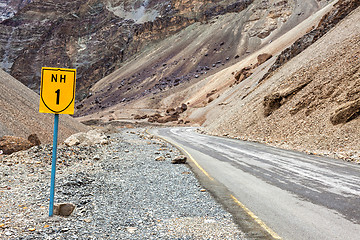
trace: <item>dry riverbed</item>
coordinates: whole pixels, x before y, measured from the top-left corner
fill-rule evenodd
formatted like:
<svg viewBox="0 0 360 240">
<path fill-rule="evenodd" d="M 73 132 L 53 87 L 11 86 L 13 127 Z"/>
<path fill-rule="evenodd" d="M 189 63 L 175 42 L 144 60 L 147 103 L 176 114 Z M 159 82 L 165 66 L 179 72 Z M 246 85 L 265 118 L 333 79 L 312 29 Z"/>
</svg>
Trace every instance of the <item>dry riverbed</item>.
<svg viewBox="0 0 360 240">
<path fill-rule="evenodd" d="M 0 239 L 244 239 L 244 235 L 237 227 L 230 214 L 223 209 L 199 183 L 186 164 L 171 164 L 171 160 L 181 154 L 178 150 L 167 143 L 146 134 L 143 129 L 128 129 L 107 134 L 109 143 L 104 145 L 82 146 L 59 146 L 55 198 L 55 203 L 68 202 L 75 204 L 76 208 L 69 217 L 48 217 L 48 213 L 51 164 L 51 145 L 44 145 L 7 156 L 0 155 Z M 164 161 L 154 161 L 158 158 Z"/>
</svg>

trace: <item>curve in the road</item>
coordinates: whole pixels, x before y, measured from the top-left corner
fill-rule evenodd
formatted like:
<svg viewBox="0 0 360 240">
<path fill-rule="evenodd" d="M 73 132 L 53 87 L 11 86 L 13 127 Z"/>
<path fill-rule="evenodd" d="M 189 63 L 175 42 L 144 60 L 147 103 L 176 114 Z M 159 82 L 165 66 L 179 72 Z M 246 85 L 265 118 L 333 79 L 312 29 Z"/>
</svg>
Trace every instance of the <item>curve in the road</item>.
<svg viewBox="0 0 360 240">
<path fill-rule="evenodd" d="M 356 165 L 332 159 L 312 156 L 301 153 L 279 149 L 255 143 L 202 135 L 195 132 L 190 128 L 173 128 L 152 130 L 157 135 L 176 145 L 193 158 L 197 165 L 209 176 L 227 187 L 233 193 L 234 199 L 239 199 L 239 206 L 244 205 L 258 216 L 285 239 L 358 239 L 360 230 L 360 213 L 357 209 L 360 203 L 360 168 Z"/>
</svg>

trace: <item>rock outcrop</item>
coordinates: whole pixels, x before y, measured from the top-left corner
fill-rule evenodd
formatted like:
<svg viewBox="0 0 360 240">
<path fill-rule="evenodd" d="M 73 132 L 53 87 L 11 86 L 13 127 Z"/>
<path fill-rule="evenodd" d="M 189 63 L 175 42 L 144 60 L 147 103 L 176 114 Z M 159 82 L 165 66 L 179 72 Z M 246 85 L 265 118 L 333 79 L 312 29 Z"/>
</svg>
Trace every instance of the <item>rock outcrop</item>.
<svg viewBox="0 0 360 240">
<path fill-rule="evenodd" d="M 355 100 L 357 101 L 352 101 L 347 103 L 340 107 L 331 115 L 330 119 L 331 123 L 335 125 L 348 122 L 360 116 L 360 100 Z"/>
<path fill-rule="evenodd" d="M 342 0 L 336 3 L 332 11 L 325 15 L 320 22 L 317 27 L 299 39 L 288 48 L 283 51 L 277 58 L 275 62 L 269 70 L 264 76 L 261 81 L 269 77 L 275 71 L 287 62 L 299 54 L 323 36 L 339 22 L 355 9 L 360 6 L 360 1 L 356 0 Z"/>
<path fill-rule="evenodd" d="M 31 142 L 26 139 L 20 137 L 8 136 L 2 136 L 4 137 L 0 138 L 0 150 L 2 150 L 3 154 L 9 154 L 20 151 L 26 150 L 34 146 Z"/>
<path fill-rule="evenodd" d="M 77 99 L 84 102 L 77 104 L 78 111 L 75 116 L 82 116 L 96 112 L 114 105 L 127 103 L 147 95 L 159 93 L 187 82 L 200 80 L 209 73 L 225 68 L 227 64 L 239 60 L 245 55 L 256 50 L 260 45 L 262 40 L 271 39 L 276 32 L 291 17 L 293 6 L 292 2 L 277 0 L 273 2 L 267 1 L 255 2 L 251 0 L 223 0 L 214 2 L 193 0 L 189 1 L 175 0 L 148 1 L 92 0 L 82 1 L 78 0 L 62 3 L 52 0 L 41 1 L 33 0 L 16 11 L 15 15 L 0 23 L 0 58 L 3 69 L 35 91 L 39 91 L 40 77 L 40 69 L 44 66 L 77 68 Z M 195 34 L 184 36 L 183 42 L 173 46 L 170 52 L 163 51 L 135 71 L 127 71 L 115 81 L 110 82 L 100 89 L 93 89 L 94 83 L 132 61 L 147 49 L 187 28 L 196 28 L 202 26 L 207 29 L 216 27 L 219 35 L 209 40 L 203 38 L 197 49 L 192 50 L 192 55 L 184 57 L 177 54 L 201 36 L 200 32 Z M 227 27 L 214 26 L 220 19 Z M 234 14 L 231 18 L 227 14 Z M 239 51 L 232 51 L 235 47 Z"/>
<path fill-rule="evenodd" d="M 97 81 L 114 71 L 125 61 L 141 50 L 145 46 L 151 42 L 160 40 L 173 34 L 195 22 L 204 20 L 214 16 L 232 12 L 237 12 L 246 8 L 253 1 L 225 1 L 219 4 L 208 4 L 198 1 L 188 2 L 187 8 L 183 6 L 182 1 L 151 1 L 146 4 L 139 5 L 134 2 L 113 0 L 109 1 L 98 1 L 92 0 L 82 1 L 78 0 L 59 3 L 53 0 L 39 1 L 35 0 L 22 1 L 12 0 L 4 8 L 0 8 L 4 16 L 0 24 L 1 42 L 0 55 L 1 65 L 4 70 L 33 90 L 38 91 L 39 85 L 40 68 L 44 66 L 77 68 L 77 98 L 81 99 L 86 97 L 88 89 Z M 145 15 L 151 12 L 153 16 L 147 21 L 142 21 L 134 15 Z M 194 13 L 193 5 L 201 5 Z"/>
</svg>

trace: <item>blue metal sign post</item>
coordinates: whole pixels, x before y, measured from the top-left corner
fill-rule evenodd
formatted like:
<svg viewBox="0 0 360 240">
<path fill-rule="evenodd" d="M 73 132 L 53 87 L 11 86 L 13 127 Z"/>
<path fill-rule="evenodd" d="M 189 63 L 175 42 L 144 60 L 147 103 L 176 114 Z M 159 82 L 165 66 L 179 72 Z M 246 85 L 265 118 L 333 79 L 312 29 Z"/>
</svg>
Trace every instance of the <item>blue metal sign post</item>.
<svg viewBox="0 0 360 240">
<path fill-rule="evenodd" d="M 58 130 L 59 114 L 55 114 L 54 121 L 54 126 L 53 141 L 52 160 L 51 182 L 50 191 L 50 199 L 49 212 L 49 216 L 52 217 L 53 215 L 54 202 L 55 188 L 55 182 L 56 168 L 57 150 Z"/>
<path fill-rule="evenodd" d="M 50 195 L 49 216 L 52 217 L 53 215 L 54 204 L 55 186 L 56 165 L 57 153 L 58 132 L 59 114 L 74 114 L 75 95 L 76 77 L 76 69 L 54 68 L 47 67 L 43 67 L 41 73 L 40 97 L 39 112 L 44 113 L 48 113 L 55 114 L 54 119 L 53 147 L 52 154 L 52 165 L 51 176 Z"/>
</svg>

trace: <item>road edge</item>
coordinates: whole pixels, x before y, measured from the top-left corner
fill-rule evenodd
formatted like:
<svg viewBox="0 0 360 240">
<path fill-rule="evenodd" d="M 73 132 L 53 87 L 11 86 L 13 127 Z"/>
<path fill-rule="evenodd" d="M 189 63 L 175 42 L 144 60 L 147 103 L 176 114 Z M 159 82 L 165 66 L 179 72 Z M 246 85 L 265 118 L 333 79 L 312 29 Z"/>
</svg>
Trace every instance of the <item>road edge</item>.
<svg viewBox="0 0 360 240">
<path fill-rule="evenodd" d="M 215 179 L 200 166 L 190 153 L 189 153 L 182 147 L 175 143 L 170 140 L 155 134 L 150 133 L 149 129 L 146 129 L 146 133 L 157 138 L 162 140 L 170 144 L 176 148 L 191 161 L 187 161 L 187 164 L 198 180 L 201 185 L 208 191 L 215 200 L 217 202 L 222 205 L 225 210 L 229 212 L 232 216 L 234 221 L 238 226 L 241 231 L 244 232 L 246 239 L 267 240 L 274 239 L 278 240 L 283 239 L 272 230 L 238 200 L 234 196 L 232 192 L 224 185 Z"/>
</svg>

